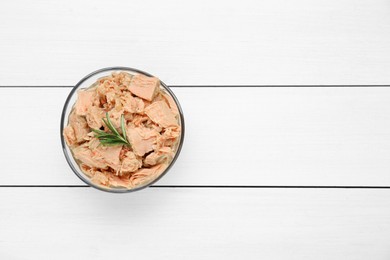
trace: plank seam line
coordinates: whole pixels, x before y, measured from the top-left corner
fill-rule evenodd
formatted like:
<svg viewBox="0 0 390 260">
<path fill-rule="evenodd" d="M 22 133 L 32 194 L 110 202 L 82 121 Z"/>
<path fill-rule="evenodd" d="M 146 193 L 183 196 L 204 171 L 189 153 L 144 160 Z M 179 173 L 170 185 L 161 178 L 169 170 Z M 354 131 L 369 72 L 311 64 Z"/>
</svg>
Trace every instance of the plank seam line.
<svg viewBox="0 0 390 260">
<path fill-rule="evenodd" d="M 331 88 L 335 87 L 340 88 L 363 88 L 367 87 L 372 88 L 377 87 L 382 88 L 386 88 L 390 87 L 390 85 L 386 84 L 381 85 L 377 84 L 373 85 L 346 85 L 336 84 L 334 85 L 168 85 L 169 87 L 174 88 L 243 88 L 241 87 L 248 88 Z M 13 86 L 0 86 L 0 88 L 73 88 L 74 86 L 67 85 L 63 86 L 59 85 L 44 85 L 30 86 L 17 85 Z"/>
<path fill-rule="evenodd" d="M 234 185 L 153 185 L 149 188 L 198 188 L 202 189 L 203 188 L 208 189 L 206 188 L 227 189 L 260 189 L 390 189 L 390 186 L 330 186 L 292 185 Z M 86 185 L 0 185 L 0 188 L 90 188 L 90 186 Z"/>
</svg>

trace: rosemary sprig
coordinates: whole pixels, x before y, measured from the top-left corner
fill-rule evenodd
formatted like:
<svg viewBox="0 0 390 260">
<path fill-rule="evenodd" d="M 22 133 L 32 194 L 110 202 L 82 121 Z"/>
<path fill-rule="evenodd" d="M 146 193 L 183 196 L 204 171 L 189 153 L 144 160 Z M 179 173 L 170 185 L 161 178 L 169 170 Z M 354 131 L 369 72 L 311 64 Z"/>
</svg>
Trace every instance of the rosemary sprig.
<svg viewBox="0 0 390 260">
<path fill-rule="evenodd" d="M 106 113 L 106 119 L 104 118 L 102 119 L 104 123 L 109 129 L 111 133 L 107 132 L 97 129 L 92 129 L 93 132 L 95 132 L 95 137 L 99 139 L 100 143 L 105 146 L 124 145 L 131 146 L 131 145 L 126 136 L 125 125 L 124 115 L 121 115 L 121 123 L 122 135 L 119 133 L 113 125 L 109 117 L 108 113 Z"/>
</svg>

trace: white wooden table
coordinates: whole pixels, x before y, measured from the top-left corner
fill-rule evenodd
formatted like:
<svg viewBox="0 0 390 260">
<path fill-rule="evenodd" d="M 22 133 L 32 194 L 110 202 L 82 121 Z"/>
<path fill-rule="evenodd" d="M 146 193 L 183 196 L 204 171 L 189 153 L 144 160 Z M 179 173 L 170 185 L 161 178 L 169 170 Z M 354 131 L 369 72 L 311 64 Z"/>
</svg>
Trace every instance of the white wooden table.
<svg viewBox="0 0 390 260">
<path fill-rule="evenodd" d="M 178 1 L 82 1 L 16 0 L 0 2 L 0 109 L 1 113 L 0 172 L 0 259 L 301 259 L 390 259 L 390 85 L 390 3 L 384 0 L 354 0 Z M 186 137 L 182 153 L 172 170 L 153 187 L 131 194 L 107 194 L 85 186 L 70 170 L 61 151 L 59 136 L 60 115 L 64 101 L 72 86 L 85 75 L 99 68 L 120 65 L 138 68 L 154 74 L 170 85 L 182 104 L 186 121 Z"/>
</svg>

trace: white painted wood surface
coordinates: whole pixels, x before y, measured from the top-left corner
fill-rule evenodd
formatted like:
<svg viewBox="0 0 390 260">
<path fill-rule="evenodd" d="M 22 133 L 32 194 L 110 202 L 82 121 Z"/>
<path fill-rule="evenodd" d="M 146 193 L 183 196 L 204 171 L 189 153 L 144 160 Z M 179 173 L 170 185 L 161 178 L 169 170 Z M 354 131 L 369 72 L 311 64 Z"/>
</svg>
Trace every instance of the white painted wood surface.
<svg viewBox="0 0 390 260">
<path fill-rule="evenodd" d="M 5 259 L 46 259 L 50 258 L 63 259 L 115 259 L 120 258 L 163 259 L 335 259 L 390 259 L 390 203 L 388 190 L 342 190 L 296 189 L 163 189 L 152 188 L 138 193 L 125 195 L 107 194 L 91 189 L 68 188 L 56 189 L 52 188 L 26 189 L 21 193 L 20 189 L 8 188 L 0 190 L 1 201 L 7 201 L 0 209 L 1 218 L 0 225 L 0 258 Z"/>
<path fill-rule="evenodd" d="M 172 88 L 182 104 L 186 121 L 186 130 L 185 143 L 179 159 L 174 167 L 158 184 L 175 185 L 332 185 L 390 186 L 390 88 L 212 88 L 177 88 Z M 0 183 L 12 185 L 29 184 L 80 184 L 81 182 L 72 172 L 64 159 L 59 140 L 59 121 L 64 101 L 71 88 L 0 88 L 0 111 L 7 111 L 1 118 L 11 127 L 5 127 L 0 131 L 7 136 L 22 136 L 23 146 L 15 144 L 14 138 L 5 138 L 0 148 L 4 161 L 1 168 L 8 174 L 0 174 Z M 28 97 L 20 100 L 10 101 L 21 95 Z"/>
<path fill-rule="evenodd" d="M 33 2 L 26 0 L 0 1 L 0 57 L 3 63 L 0 72 L 0 85 L 73 85 L 86 74 L 102 67 L 124 65 L 143 69 L 158 76 L 168 84 L 377 84 L 389 84 L 390 80 L 390 8 L 388 0 L 301 0 L 291 1 L 287 0 L 195 1 L 166 0 L 162 1 L 147 0 L 143 1 L 68 0 L 64 1 L 37 0 Z"/>
<path fill-rule="evenodd" d="M 0 82 L 1 136 L 8 136 L 0 142 L 0 259 L 96 259 L 119 258 L 148 259 L 390 259 L 390 189 L 346 189 L 150 188 L 137 193 L 117 195 L 103 193 L 90 188 L 63 188 L 3 187 L 7 185 L 82 185 L 64 161 L 59 140 L 59 124 L 61 109 L 70 88 L 1 88 L 1 86 L 71 86 L 92 71 L 103 67 L 123 65 L 141 69 L 156 75 L 169 85 L 339 85 L 390 84 L 390 6 L 387 0 L 337 0 L 195 1 L 101 1 L 73 0 L 61 1 L 37 0 L 0 1 Z M 176 165 L 158 184 L 163 185 L 294 185 L 390 186 L 390 118 L 389 113 L 390 87 L 336 88 L 180 88 L 173 89 L 182 103 L 186 118 L 187 131 L 184 149 Z M 18 144 L 10 136 L 16 136 L 24 142 Z"/>
</svg>

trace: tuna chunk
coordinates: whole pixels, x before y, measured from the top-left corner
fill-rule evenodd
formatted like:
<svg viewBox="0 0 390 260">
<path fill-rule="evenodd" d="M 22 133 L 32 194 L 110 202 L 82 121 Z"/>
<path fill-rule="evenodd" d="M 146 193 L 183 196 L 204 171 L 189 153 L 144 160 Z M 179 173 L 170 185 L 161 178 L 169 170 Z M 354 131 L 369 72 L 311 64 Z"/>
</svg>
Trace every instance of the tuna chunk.
<svg viewBox="0 0 390 260">
<path fill-rule="evenodd" d="M 115 108 L 108 112 L 110 119 L 110 120 L 115 128 L 119 129 L 121 126 L 121 117 L 124 112 L 123 110 L 117 110 Z"/>
<path fill-rule="evenodd" d="M 128 177 L 129 176 L 126 176 L 122 177 L 110 174 L 109 177 L 109 182 L 110 186 L 119 187 L 129 188 L 131 187 L 131 183 Z"/>
<path fill-rule="evenodd" d="M 162 101 L 158 101 L 153 103 L 145 108 L 145 112 L 149 117 L 152 121 L 163 127 L 176 126 L 178 126 L 178 122 L 174 114 L 170 109 L 166 103 Z"/>
<path fill-rule="evenodd" d="M 137 74 L 132 77 L 129 88 L 130 91 L 137 96 L 147 100 L 152 102 L 152 100 L 157 93 L 159 89 L 160 82 L 158 78 L 145 76 L 141 74 Z"/>
<path fill-rule="evenodd" d="M 103 125 L 102 118 L 106 117 L 105 116 L 103 109 L 95 106 L 92 106 L 89 110 L 86 115 L 86 120 L 88 124 L 88 126 L 94 129 L 98 129 Z"/>
<path fill-rule="evenodd" d="M 132 152 L 129 151 L 125 153 L 125 157 L 123 158 L 122 163 L 120 170 L 119 175 L 122 175 L 122 173 L 129 173 L 137 171 L 138 169 L 142 167 L 142 161 L 138 159 L 137 159 L 136 155 Z"/>
<path fill-rule="evenodd" d="M 65 138 L 65 140 L 68 145 L 68 146 L 72 146 L 76 144 L 77 142 L 75 134 L 73 128 L 69 125 L 64 128 L 63 134 Z"/>
<path fill-rule="evenodd" d="M 85 116 L 87 113 L 89 107 L 91 107 L 94 102 L 94 100 L 96 96 L 96 92 L 94 91 L 89 91 L 81 90 L 79 91 L 78 92 L 78 98 L 75 105 L 75 110 L 77 115 L 81 116 Z"/>
<path fill-rule="evenodd" d="M 120 170 L 121 164 L 119 156 L 122 148 L 122 146 L 105 146 L 99 145 L 94 151 L 99 158 L 103 158 L 104 162 L 109 166 L 116 171 Z"/>
<path fill-rule="evenodd" d="M 166 139 L 175 139 L 180 136 L 180 127 L 167 127 L 164 132 L 163 137 Z"/>
<path fill-rule="evenodd" d="M 121 97 L 122 104 L 124 109 L 124 111 L 131 113 L 140 113 L 144 111 L 144 103 L 142 99 L 135 97 L 134 97 L 128 92 Z"/>
<path fill-rule="evenodd" d="M 129 178 L 122 178 L 114 175 L 109 171 L 93 168 L 90 167 L 84 164 L 80 165 L 82 171 L 89 177 L 90 177 L 91 181 L 99 185 L 107 186 L 124 187 L 131 187 L 131 184 Z"/>
<path fill-rule="evenodd" d="M 162 92 L 162 95 L 165 100 L 168 104 L 170 108 L 174 114 L 174 115 L 178 115 L 179 113 L 178 108 L 175 102 L 171 96 L 164 92 L 163 94 Z"/>
<path fill-rule="evenodd" d="M 130 84 L 130 82 L 132 77 L 133 76 L 128 73 L 124 72 L 120 72 L 118 73 L 114 72 L 112 75 L 114 79 L 114 81 L 119 87 L 120 88 L 124 87 L 127 88 Z"/>
<path fill-rule="evenodd" d="M 135 154 L 139 156 L 143 156 L 144 154 L 153 150 L 157 140 L 157 137 L 159 134 L 156 130 L 143 127 L 138 127 L 128 126 L 127 129 L 127 135 Z"/>
<path fill-rule="evenodd" d="M 89 128 L 85 118 L 81 116 L 76 115 L 75 112 L 72 112 L 69 117 L 69 124 L 73 129 L 74 135 L 77 143 L 79 143 L 85 140 L 84 138 L 85 138 L 90 131 L 89 132 Z"/>
<path fill-rule="evenodd" d="M 73 150 L 73 154 L 76 159 L 82 162 L 86 165 L 90 167 L 100 168 L 105 169 L 107 168 L 107 165 L 103 158 L 89 149 L 87 145 L 82 145 L 78 147 L 77 147 Z"/>
<path fill-rule="evenodd" d="M 150 182 L 155 179 L 164 171 L 167 166 L 168 165 L 163 164 L 159 164 L 151 168 L 143 168 L 134 173 L 130 178 L 130 180 L 132 187 L 141 186 Z"/>
<path fill-rule="evenodd" d="M 80 146 L 75 148 L 73 152 L 75 158 L 81 161 L 86 165 L 90 167 L 100 168 L 103 169 L 107 169 L 108 166 L 115 170 L 120 170 L 120 161 L 119 156 L 122 146 L 113 146 L 107 147 L 100 145 L 95 148 L 96 139 L 92 139 L 91 141 Z"/>
<path fill-rule="evenodd" d="M 150 154 L 145 158 L 144 163 L 146 165 L 153 166 L 157 164 L 159 164 L 165 161 L 165 160 L 169 161 L 173 158 L 173 154 L 174 154 L 171 148 L 169 147 L 162 147 L 158 152 L 154 152 Z"/>
<path fill-rule="evenodd" d="M 145 115 L 137 115 L 139 114 L 135 115 L 132 121 L 130 122 L 136 126 L 140 126 L 143 123 L 149 120 L 149 118 Z"/>
<path fill-rule="evenodd" d="M 92 177 L 91 176 L 91 181 L 95 183 L 100 184 L 106 186 L 110 185 L 109 184 L 109 175 L 99 171 L 95 171 Z"/>
</svg>

